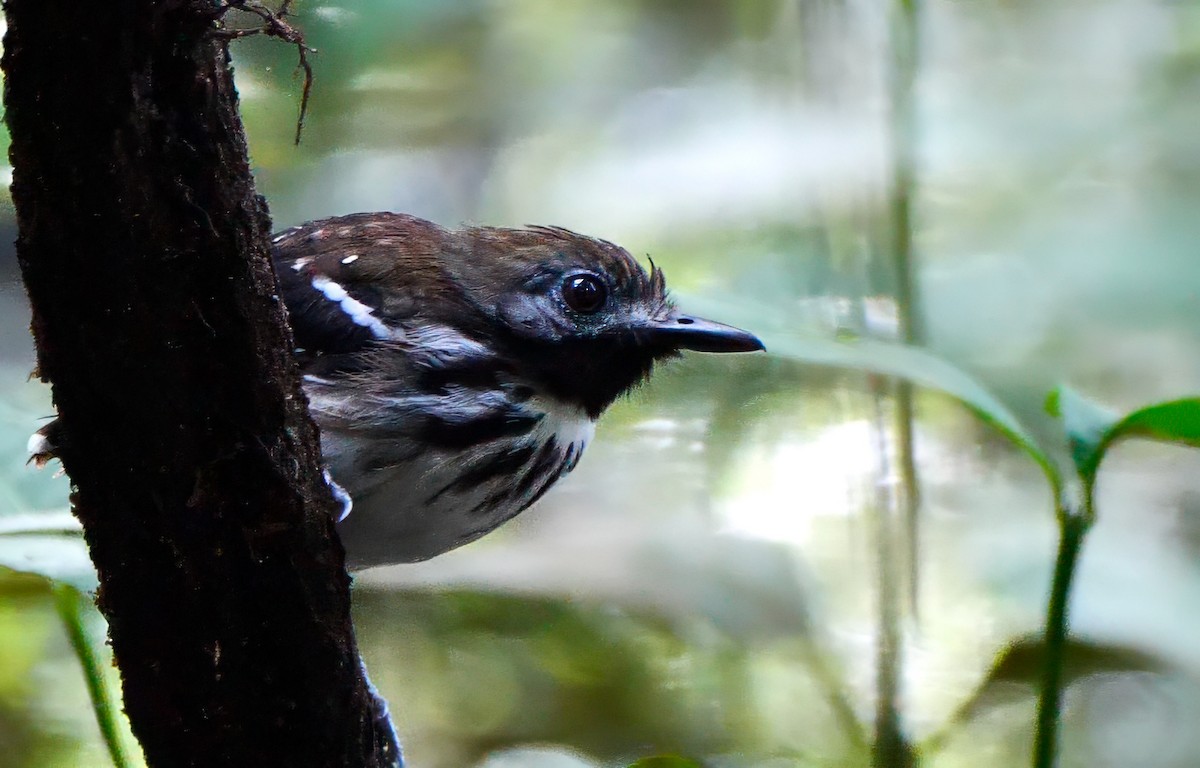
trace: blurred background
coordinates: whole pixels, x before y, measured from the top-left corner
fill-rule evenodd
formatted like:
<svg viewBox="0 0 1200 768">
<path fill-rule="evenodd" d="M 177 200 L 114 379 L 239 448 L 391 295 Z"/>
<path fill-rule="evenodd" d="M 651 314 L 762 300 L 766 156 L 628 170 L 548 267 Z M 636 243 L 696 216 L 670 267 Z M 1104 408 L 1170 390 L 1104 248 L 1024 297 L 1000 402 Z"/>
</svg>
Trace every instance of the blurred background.
<svg viewBox="0 0 1200 768">
<path fill-rule="evenodd" d="M 1118 409 L 1200 392 L 1200 9 L 1195 0 L 926 0 L 909 39 L 905 3 L 882 0 L 367 0 L 339 5 L 302 0 L 293 19 L 308 35 L 316 79 L 302 145 L 292 146 L 300 89 L 294 48 L 255 37 L 234 44 L 236 73 L 257 178 L 278 229 L 313 218 L 364 210 L 402 210 L 446 224 L 556 224 L 612 240 L 662 266 L 680 303 L 776 338 L 872 334 L 895 340 L 899 316 L 914 315 L 923 344 L 984 382 L 1039 434 L 1057 445 L 1041 403 L 1062 382 Z M 990 767 L 1028 763 L 1043 620 L 1057 534 L 1049 489 L 1036 466 L 951 398 L 918 390 L 914 442 L 921 502 L 915 519 L 900 513 L 894 390 L 866 374 L 816 368 L 771 355 L 681 359 L 607 414 L 581 467 L 532 510 L 491 537 L 427 563 L 372 571 L 357 579 L 356 618 L 371 677 L 390 702 L 413 768 L 596 768 L 666 751 L 695 756 L 718 768 L 869 765 L 876 712 L 892 709 L 926 765 Z M 1088 538 L 1074 594 L 1063 766 L 1199 766 L 1200 754 L 1200 457 L 1181 449 L 1133 444 L 1118 447 L 1099 476 L 1098 523 Z M 42 580 L 3 571 L 0 585 L 0 767 L 106 765 L 80 671 Z M 52 413 L 48 389 L 35 381 L 24 294 L 10 246 L 16 230 L 6 189 L 0 196 L 0 516 L 65 511 L 67 482 L 25 466 L 25 438 Z M 913 236 L 915 295 L 897 304 L 896 233 Z M 910 134 L 902 85 L 915 71 Z M 903 179 L 908 155 L 918 169 L 914 188 Z M 880 627 L 896 653 L 879 653 Z"/>
</svg>

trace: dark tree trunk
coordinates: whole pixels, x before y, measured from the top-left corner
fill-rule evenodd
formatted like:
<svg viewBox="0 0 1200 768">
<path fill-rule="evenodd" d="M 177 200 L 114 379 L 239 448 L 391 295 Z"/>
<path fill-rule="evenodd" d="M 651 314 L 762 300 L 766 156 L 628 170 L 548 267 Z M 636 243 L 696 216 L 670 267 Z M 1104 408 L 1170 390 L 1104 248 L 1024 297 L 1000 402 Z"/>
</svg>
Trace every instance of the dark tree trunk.
<svg viewBox="0 0 1200 768">
<path fill-rule="evenodd" d="M 269 219 L 264 201 L 255 194 L 225 44 L 213 36 L 215 3 L 196 0 L 7 0 L 3 68 L 19 235 L 18 254 L 31 302 L 41 376 L 52 383 L 64 441 L 59 453 L 75 488 L 73 501 L 100 576 L 99 605 L 107 617 L 128 713 L 150 766 L 373 766 L 398 764 L 398 753 L 383 705 L 373 697 L 362 673 L 349 614 L 349 582 L 330 518 L 332 499 L 322 480 L 317 435 L 306 409 L 268 256 Z"/>
</svg>

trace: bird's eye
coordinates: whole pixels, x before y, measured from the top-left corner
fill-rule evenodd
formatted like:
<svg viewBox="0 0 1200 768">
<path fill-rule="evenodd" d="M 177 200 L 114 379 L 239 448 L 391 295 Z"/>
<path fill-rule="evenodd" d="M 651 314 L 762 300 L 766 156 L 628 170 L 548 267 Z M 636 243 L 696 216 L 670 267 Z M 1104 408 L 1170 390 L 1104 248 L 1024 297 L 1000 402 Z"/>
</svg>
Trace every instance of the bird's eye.
<svg viewBox="0 0 1200 768">
<path fill-rule="evenodd" d="M 604 305 L 607 297 L 607 289 L 601 280 L 594 275 L 586 274 L 578 274 L 568 277 L 565 281 L 562 288 L 563 297 L 569 307 L 573 310 L 580 313 L 589 314 L 596 312 Z"/>
</svg>

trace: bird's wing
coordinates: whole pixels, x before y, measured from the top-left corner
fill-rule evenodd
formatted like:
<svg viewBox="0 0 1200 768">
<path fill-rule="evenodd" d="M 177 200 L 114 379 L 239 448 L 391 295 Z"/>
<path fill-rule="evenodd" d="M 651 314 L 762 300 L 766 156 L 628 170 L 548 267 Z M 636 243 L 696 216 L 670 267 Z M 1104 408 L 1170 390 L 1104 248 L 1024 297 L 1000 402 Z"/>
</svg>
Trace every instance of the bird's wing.
<svg viewBox="0 0 1200 768">
<path fill-rule="evenodd" d="M 273 238 L 273 256 L 283 300 L 288 310 L 297 348 L 307 355 L 334 355 L 354 353 L 386 335 L 387 327 L 374 314 L 379 304 L 379 296 L 369 288 L 352 280 L 353 274 L 349 268 L 354 261 L 345 238 L 324 238 L 320 221 L 291 229 Z"/>
<path fill-rule="evenodd" d="M 324 378 L 370 370 L 393 381 L 410 381 L 419 376 L 421 384 L 436 389 L 447 376 L 459 382 L 493 376 L 498 364 L 493 351 L 477 341 L 474 333 L 459 325 L 464 318 L 478 320 L 444 269 L 443 258 L 460 246 L 453 233 L 425 220 L 403 214 L 369 213 L 318 220 L 288 230 L 273 238 L 273 255 L 284 301 L 289 313 L 299 360 L 306 375 Z M 381 355 L 382 351 L 404 353 Z"/>
</svg>

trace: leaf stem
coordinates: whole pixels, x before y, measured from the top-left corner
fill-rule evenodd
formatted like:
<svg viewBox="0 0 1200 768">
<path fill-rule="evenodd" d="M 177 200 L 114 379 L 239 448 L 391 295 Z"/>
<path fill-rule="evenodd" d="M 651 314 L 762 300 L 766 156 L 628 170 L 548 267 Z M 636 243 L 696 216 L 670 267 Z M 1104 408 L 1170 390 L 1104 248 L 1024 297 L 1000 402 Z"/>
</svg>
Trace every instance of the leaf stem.
<svg viewBox="0 0 1200 768">
<path fill-rule="evenodd" d="M 1087 515 L 1068 509 L 1060 509 L 1060 538 L 1048 605 L 1044 640 L 1045 654 L 1041 690 L 1038 704 L 1032 764 L 1034 768 L 1053 768 L 1057 763 L 1058 733 L 1061 717 L 1065 652 L 1069 629 L 1068 612 L 1071 587 L 1084 537 L 1092 520 L 1091 488 L 1087 488 L 1086 495 L 1090 497 L 1085 502 Z"/>
<path fill-rule="evenodd" d="M 132 764 L 125 753 L 121 740 L 121 730 L 118 723 L 118 717 L 104 678 L 104 670 L 96 654 L 83 620 L 91 606 L 90 600 L 71 585 L 53 581 L 52 590 L 56 609 L 66 629 L 72 647 L 81 665 L 96 719 L 112 760 L 116 768 L 131 768 Z"/>
</svg>

